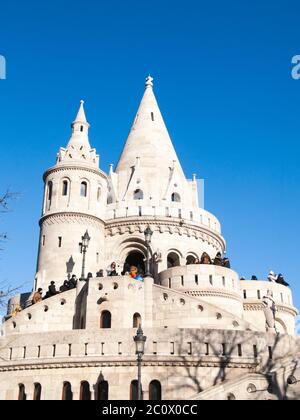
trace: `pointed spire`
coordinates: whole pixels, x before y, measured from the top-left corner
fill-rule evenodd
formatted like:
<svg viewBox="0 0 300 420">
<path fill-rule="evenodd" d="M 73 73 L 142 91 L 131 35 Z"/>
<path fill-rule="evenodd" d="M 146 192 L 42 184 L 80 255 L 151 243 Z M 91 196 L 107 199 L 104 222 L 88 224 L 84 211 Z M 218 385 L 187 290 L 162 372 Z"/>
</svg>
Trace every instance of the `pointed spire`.
<svg viewBox="0 0 300 420">
<path fill-rule="evenodd" d="M 70 142 L 74 143 L 84 143 L 88 146 L 90 147 L 88 139 L 88 131 L 90 126 L 88 122 L 87 121 L 84 109 L 84 102 L 85 101 L 81 100 L 79 109 L 75 119 L 71 125 L 72 129 L 72 135 L 69 143 L 70 145 Z"/>
<path fill-rule="evenodd" d="M 172 166 L 174 160 L 178 163 L 178 158 L 175 151 L 163 118 L 153 91 L 153 77 L 149 75 L 146 79 L 145 91 L 141 101 L 133 124 L 119 161 L 116 168 L 116 172 L 126 170 L 136 164 L 136 156 L 142 157 L 142 166 L 162 165 L 162 160 L 169 161 L 167 167 Z"/>
<path fill-rule="evenodd" d="M 84 109 L 84 100 L 81 100 L 80 102 L 80 106 L 76 117 L 73 123 L 73 124 L 78 123 L 87 123 L 87 122 Z"/>
</svg>

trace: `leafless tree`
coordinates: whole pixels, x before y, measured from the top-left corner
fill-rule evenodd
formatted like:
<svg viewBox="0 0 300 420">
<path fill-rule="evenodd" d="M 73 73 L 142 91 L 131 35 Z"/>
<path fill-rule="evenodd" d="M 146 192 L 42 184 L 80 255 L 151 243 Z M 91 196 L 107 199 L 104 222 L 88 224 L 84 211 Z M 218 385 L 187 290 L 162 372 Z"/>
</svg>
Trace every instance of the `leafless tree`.
<svg viewBox="0 0 300 420">
<path fill-rule="evenodd" d="M 4 281 L 0 281 L 0 310 L 6 307 L 8 299 L 22 286 L 14 287 Z M 18 194 L 8 190 L 0 196 L 0 213 L 6 213 L 10 211 L 9 203 L 18 197 Z M 0 252 L 4 249 L 2 247 L 7 239 L 7 233 L 1 231 L 0 236 Z"/>
</svg>

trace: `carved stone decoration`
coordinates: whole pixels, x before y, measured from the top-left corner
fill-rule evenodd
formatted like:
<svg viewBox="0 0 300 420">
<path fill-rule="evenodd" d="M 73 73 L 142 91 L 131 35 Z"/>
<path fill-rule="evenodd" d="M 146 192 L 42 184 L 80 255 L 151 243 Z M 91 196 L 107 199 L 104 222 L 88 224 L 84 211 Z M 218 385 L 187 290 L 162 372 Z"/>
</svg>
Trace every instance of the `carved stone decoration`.
<svg viewBox="0 0 300 420">
<path fill-rule="evenodd" d="M 266 296 L 264 296 L 262 300 L 263 304 L 263 310 L 266 320 L 266 331 L 269 332 L 276 332 L 275 317 L 276 311 L 277 311 L 274 299 L 273 300 L 272 292 L 268 291 Z"/>
</svg>

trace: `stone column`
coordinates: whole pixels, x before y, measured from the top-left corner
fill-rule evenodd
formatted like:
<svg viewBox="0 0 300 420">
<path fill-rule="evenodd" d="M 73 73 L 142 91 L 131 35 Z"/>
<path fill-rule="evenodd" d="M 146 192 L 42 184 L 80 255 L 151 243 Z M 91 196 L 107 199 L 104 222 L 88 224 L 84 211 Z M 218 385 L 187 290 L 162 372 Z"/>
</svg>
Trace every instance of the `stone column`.
<svg viewBox="0 0 300 420">
<path fill-rule="evenodd" d="M 153 305 L 152 301 L 153 297 L 153 289 L 154 279 L 151 277 L 145 277 L 144 282 L 144 320 L 142 320 L 142 326 L 146 328 L 150 328 L 152 327 L 153 317 Z"/>
</svg>

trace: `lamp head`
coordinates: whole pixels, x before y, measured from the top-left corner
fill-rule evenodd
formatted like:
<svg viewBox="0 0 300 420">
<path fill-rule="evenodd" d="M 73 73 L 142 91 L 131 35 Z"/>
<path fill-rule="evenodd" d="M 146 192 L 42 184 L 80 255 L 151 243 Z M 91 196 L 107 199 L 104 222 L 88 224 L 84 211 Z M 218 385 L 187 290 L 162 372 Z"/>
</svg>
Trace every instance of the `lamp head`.
<svg viewBox="0 0 300 420">
<path fill-rule="evenodd" d="M 148 243 L 152 242 L 151 241 L 151 238 L 153 234 L 153 232 L 150 227 L 149 225 L 148 225 L 144 232 L 145 237 L 145 241 Z"/>
<path fill-rule="evenodd" d="M 82 244 L 84 247 L 88 247 L 89 243 L 91 239 L 87 230 L 84 235 L 83 237 L 82 235 Z"/>
</svg>

